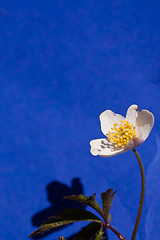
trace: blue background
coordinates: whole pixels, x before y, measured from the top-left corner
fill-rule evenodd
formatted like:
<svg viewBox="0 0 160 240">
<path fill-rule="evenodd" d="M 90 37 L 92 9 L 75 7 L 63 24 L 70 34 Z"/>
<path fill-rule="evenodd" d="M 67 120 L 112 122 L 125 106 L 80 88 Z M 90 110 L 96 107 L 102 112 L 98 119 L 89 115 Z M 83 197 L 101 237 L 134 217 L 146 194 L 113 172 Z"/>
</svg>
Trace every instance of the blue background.
<svg viewBox="0 0 160 240">
<path fill-rule="evenodd" d="M 160 220 L 159 214 L 160 208 L 160 180 L 159 176 L 160 168 L 160 64 L 160 1 L 145 1 L 109 0 L 105 1 L 85 0 L 79 1 L 69 0 L 57 1 L 53 0 L 39 1 L 32 0 L 14 1 L 0 1 L 0 138 L 0 159 L 1 163 L 0 172 L 0 204 L 1 208 L 0 221 L 0 238 L 4 240 L 13 239 L 20 240 L 24 239 L 37 228 L 33 222 L 33 218 L 51 208 L 46 189 L 49 184 L 53 185 L 52 201 L 56 203 L 52 208 L 53 212 L 60 209 L 60 198 L 55 202 L 56 196 L 72 190 L 71 185 L 73 179 L 78 178 L 76 190 L 88 196 L 96 192 L 98 201 L 100 201 L 100 193 L 112 186 L 117 191 L 111 211 L 113 215 L 112 225 L 120 231 L 126 238 L 130 239 L 136 217 L 140 194 L 140 174 L 137 161 L 132 151 L 110 158 L 93 157 L 90 153 L 89 140 L 104 137 L 100 130 L 99 117 L 100 113 L 107 109 L 125 115 L 127 108 L 132 104 L 138 104 L 140 109 L 147 109 L 153 112 L 156 121 L 149 138 L 138 149 L 144 164 L 146 179 L 146 192 L 143 212 L 136 240 L 157 240 L 159 236 Z M 56 239 L 60 236 L 69 237 L 81 228 L 82 224 L 77 223 L 47 236 L 46 240 Z M 109 239 L 118 239 L 115 235 L 108 231 Z"/>
</svg>

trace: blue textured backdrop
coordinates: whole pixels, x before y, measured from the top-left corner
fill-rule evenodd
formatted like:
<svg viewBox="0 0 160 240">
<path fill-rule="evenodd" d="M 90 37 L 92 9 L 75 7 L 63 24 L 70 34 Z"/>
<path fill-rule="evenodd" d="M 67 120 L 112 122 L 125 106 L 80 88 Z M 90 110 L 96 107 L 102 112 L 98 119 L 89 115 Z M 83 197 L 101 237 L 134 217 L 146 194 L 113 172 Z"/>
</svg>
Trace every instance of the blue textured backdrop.
<svg viewBox="0 0 160 240">
<path fill-rule="evenodd" d="M 14 239 L 19 240 L 25 239 L 35 228 L 49 210 L 53 213 L 61 209 L 59 203 L 63 193 L 83 192 L 88 196 L 96 192 L 98 201 L 100 193 L 111 187 L 118 190 L 112 207 L 113 220 L 112 224 L 130 240 L 138 207 L 140 191 L 140 176 L 138 164 L 132 152 L 110 158 L 93 157 L 90 153 L 89 141 L 103 136 L 100 130 L 99 115 L 103 110 L 110 109 L 124 115 L 129 106 L 134 103 L 138 104 L 140 109 L 145 108 L 154 113 L 156 122 L 148 140 L 138 148 L 143 160 L 146 177 L 146 194 L 144 208 L 138 233 L 137 240 L 155 240 L 159 239 L 160 218 L 158 213 L 160 209 L 160 181 L 159 177 L 160 167 L 160 109 L 159 101 L 160 97 L 160 1 L 135 1 L 109 0 L 105 1 L 85 0 L 79 1 L 69 0 L 9 1 L 0 1 L 0 130 L 0 154 L 1 164 L 0 171 L 1 191 L 0 203 L 1 209 L 0 238 L 4 240 Z M 69 237 L 81 228 L 82 224 L 75 224 L 47 236 L 46 240 L 56 239 L 61 235 Z M 109 239 L 118 239 L 109 232 Z"/>
</svg>

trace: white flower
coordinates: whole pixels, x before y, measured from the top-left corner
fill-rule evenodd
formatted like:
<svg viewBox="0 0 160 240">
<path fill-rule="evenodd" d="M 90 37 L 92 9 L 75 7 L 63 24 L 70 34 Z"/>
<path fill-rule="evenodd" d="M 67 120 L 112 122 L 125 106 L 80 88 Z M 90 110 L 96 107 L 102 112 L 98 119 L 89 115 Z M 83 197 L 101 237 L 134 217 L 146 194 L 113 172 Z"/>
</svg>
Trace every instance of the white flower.
<svg viewBox="0 0 160 240">
<path fill-rule="evenodd" d="M 98 155 L 106 157 L 113 156 L 130 150 L 135 148 L 144 142 L 148 136 L 153 126 L 154 122 L 154 117 L 152 113 L 147 110 L 142 110 L 140 113 L 137 105 L 131 105 L 127 111 L 126 118 L 118 114 L 113 113 L 111 110 L 106 110 L 100 115 L 101 129 L 103 133 L 107 138 L 97 139 L 90 141 L 91 148 L 91 152 L 94 156 Z"/>
</svg>

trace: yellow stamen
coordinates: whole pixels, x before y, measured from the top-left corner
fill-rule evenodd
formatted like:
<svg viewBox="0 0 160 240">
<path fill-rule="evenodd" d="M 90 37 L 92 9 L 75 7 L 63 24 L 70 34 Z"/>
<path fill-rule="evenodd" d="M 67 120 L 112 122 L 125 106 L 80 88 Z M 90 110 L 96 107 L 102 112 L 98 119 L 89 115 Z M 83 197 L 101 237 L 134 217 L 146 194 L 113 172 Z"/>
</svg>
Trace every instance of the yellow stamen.
<svg viewBox="0 0 160 240">
<path fill-rule="evenodd" d="M 124 147 L 128 144 L 130 140 L 134 139 L 136 136 L 136 130 L 133 124 L 131 124 L 126 120 L 121 120 L 121 124 L 116 123 L 113 125 L 115 126 L 110 129 L 113 131 L 109 131 L 107 135 L 107 136 L 111 143 L 115 143 L 115 147 Z"/>
</svg>

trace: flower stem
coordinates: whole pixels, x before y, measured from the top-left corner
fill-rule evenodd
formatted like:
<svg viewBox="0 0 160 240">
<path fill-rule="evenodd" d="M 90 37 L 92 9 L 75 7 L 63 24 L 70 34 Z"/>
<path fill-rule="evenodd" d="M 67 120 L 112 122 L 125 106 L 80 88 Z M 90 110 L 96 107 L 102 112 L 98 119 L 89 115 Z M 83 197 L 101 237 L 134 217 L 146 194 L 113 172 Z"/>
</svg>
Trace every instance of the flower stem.
<svg viewBox="0 0 160 240">
<path fill-rule="evenodd" d="M 121 233 L 120 233 L 108 223 L 106 225 L 107 229 L 108 228 L 116 234 L 120 240 L 126 240 L 126 237 L 125 239 Z"/>
<path fill-rule="evenodd" d="M 134 152 L 136 156 L 140 167 L 141 175 L 141 182 L 142 180 L 141 187 L 141 196 L 139 206 L 138 212 L 137 216 L 136 221 L 132 235 L 131 240 L 135 240 L 135 239 L 137 232 L 139 224 L 141 217 L 142 210 L 143 206 L 145 191 L 145 178 L 143 166 L 141 159 L 136 149 L 133 149 L 133 153 Z"/>
</svg>

